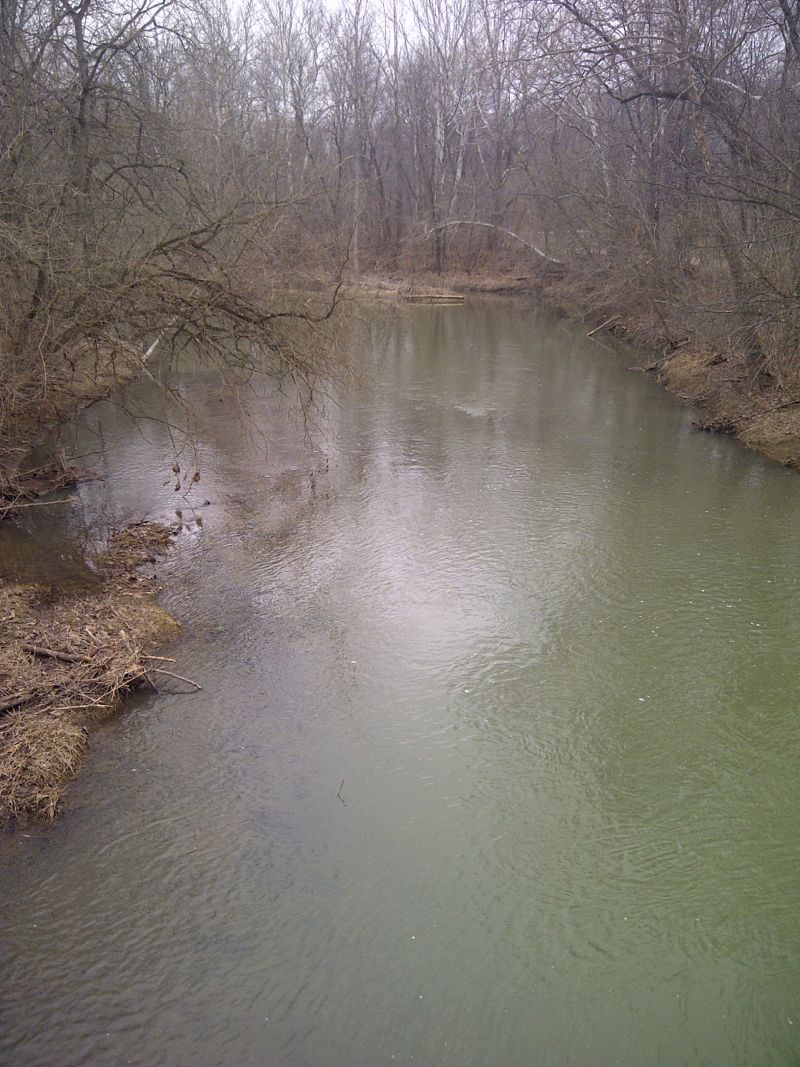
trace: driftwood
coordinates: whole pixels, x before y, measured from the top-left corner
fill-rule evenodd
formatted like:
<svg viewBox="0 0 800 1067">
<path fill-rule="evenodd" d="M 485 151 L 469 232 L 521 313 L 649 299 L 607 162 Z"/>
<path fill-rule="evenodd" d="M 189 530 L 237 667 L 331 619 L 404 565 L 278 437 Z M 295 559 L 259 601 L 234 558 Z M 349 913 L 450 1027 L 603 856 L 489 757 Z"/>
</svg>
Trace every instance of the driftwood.
<svg viewBox="0 0 800 1067">
<path fill-rule="evenodd" d="M 610 326 L 618 320 L 619 316 L 615 314 L 587 333 L 587 338 L 591 338 L 601 331 L 605 328 Z"/>
<path fill-rule="evenodd" d="M 1 506 L 3 510 L 12 510 L 16 511 L 33 507 L 47 507 L 72 503 L 78 498 L 74 497 L 68 497 L 47 501 L 33 501 L 23 502 L 9 501 Z"/>
<path fill-rule="evenodd" d="M 409 303 L 416 304 L 430 304 L 459 305 L 465 303 L 465 297 L 461 294 L 428 293 L 430 294 L 408 294 L 404 295 L 404 300 Z"/>
</svg>

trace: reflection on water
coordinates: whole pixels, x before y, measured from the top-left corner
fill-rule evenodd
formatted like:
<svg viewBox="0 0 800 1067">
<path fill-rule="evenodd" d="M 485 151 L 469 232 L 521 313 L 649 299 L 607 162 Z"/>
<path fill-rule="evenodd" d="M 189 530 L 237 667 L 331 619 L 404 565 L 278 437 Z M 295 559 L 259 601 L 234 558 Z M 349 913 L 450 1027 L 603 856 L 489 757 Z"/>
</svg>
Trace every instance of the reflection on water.
<svg viewBox="0 0 800 1067">
<path fill-rule="evenodd" d="M 798 1056 L 797 779 L 797 680 L 800 481 L 730 443 L 691 432 L 688 414 L 579 333 L 526 309 L 480 304 L 377 315 L 353 344 L 357 383 L 327 410 L 311 441 L 278 397 L 260 400 L 258 434 L 244 427 L 213 379 L 186 375 L 179 385 L 198 417 L 190 461 L 202 470 L 201 484 L 184 500 L 168 475 L 176 437 L 167 421 L 136 425 L 106 406 L 87 412 L 73 448 L 84 454 L 101 442 L 103 483 L 82 486 L 83 512 L 71 511 L 51 533 L 68 546 L 81 530 L 179 512 L 184 529 L 168 571 L 167 605 L 188 623 L 176 651 L 181 670 L 204 684 L 201 696 L 140 696 L 99 734 L 66 816 L 48 836 L 16 841 L 3 881 L 4 1020 L 0 1057 L 16 1064 L 731 1064 L 787 1064 Z M 155 384 L 143 384 L 133 400 L 152 409 Z"/>
</svg>

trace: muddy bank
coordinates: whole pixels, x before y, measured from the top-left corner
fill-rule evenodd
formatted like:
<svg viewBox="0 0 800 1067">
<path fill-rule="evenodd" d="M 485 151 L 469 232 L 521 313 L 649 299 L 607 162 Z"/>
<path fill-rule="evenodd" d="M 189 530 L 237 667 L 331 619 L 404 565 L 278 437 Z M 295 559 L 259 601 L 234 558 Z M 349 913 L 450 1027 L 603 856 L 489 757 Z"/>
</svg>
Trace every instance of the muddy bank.
<svg viewBox="0 0 800 1067">
<path fill-rule="evenodd" d="M 91 562 L 97 573 L 96 585 L 80 593 L 68 594 L 44 585 L 0 580 L 0 824 L 28 818 L 52 819 L 61 809 L 64 792 L 82 760 L 92 726 L 115 710 L 125 692 L 168 676 L 170 663 L 156 651 L 180 632 L 177 623 L 153 600 L 157 585 L 137 568 L 169 550 L 173 532 L 157 524 L 139 523 L 111 537 L 104 551 Z"/>
<path fill-rule="evenodd" d="M 800 469 L 800 401 L 775 379 L 754 378 L 741 352 L 720 352 L 697 337 L 667 338 L 657 323 L 607 307 L 588 310 L 579 285 L 563 273 L 533 269 L 527 273 L 451 273 L 439 276 L 431 272 L 420 272 L 406 278 L 365 277 L 349 292 L 353 299 L 374 297 L 399 301 L 411 294 L 483 294 L 532 296 L 545 301 L 572 319 L 585 323 L 588 333 L 600 338 L 604 332 L 653 351 L 653 359 L 633 368 L 651 373 L 670 394 L 698 409 L 698 429 L 735 436 L 743 445 L 784 466 Z"/>
</svg>

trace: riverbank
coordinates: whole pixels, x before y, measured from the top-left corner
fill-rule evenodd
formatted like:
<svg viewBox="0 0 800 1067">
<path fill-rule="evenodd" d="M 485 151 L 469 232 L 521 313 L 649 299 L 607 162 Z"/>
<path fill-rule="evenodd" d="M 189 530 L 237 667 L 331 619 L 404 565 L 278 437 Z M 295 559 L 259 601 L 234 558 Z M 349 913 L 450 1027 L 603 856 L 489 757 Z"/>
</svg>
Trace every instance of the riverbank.
<svg viewBox="0 0 800 1067">
<path fill-rule="evenodd" d="M 30 447 L 40 440 L 46 427 L 64 423 L 88 406 L 106 397 L 141 374 L 147 362 L 149 351 L 136 352 L 123 348 L 97 347 L 87 342 L 75 345 L 61 356 L 57 369 L 52 369 L 45 384 L 36 390 L 30 382 L 27 388 L 18 388 L 13 379 L 3 383 L 0 426 L 0 473 L 13 478 L 19 473 L 18 464 Z"/>
<path fill-rule="evenodd" d="M 632 369 L 654 374 L 667 392 L 698 410 L 698 429 L 734 436 L 742 445 L 781 465 L 800 470 L 800 402 L 785 385 L 771 378 L 753 377 L 743 353 L 720 351 L 698 337 L 688 336 L 675 339 L 665 336 L 659 324 L 642 315 L 628 314 L 606 307 L 588 310 L 582 298 L 580 285 L 562 272 L 532 271 L 524 275 L 520 272 L 481 274 L 416 272 L 408 278 L 366 277 L 349 290 L 352 298 L 402 300 L 414 295 L 435 297 L 441 294 L 530 296 L 543 300 L 571 319 L 585 324 L 589 335 L 599 338 L 605 333 L 652 351 L 653 358 Z"/>
<path fill-rule="evenodd" d="M 155 584 L 136 569 L 169 547 L 170 535 L 164 528 L 143 524 L 115 537 L 112 550 L 91 561 L 98 575 L 97 586 L 79 596 L 36 584 L 0 583 L 0 822 L 27 815 L 51 819 L 59 809 L 65 789 L 84 753 L 91 725 L 114 710 L 125 691 L 151 682 L 164 663 L 157 658 L 158 647 L 177 633 L 177 624 L 154 603 Z M 461 295 L 518 296 L 540 299 L 585 324 L 586 333 L 599 339 L 606 332 L 653 351 L 637 369 L 655 373 L 664 388 L 699 411 L 701 428 L 736 436 L 743 444 L 786 466 L 800 468 L 800 406 L 775 385 L 748 382 L 744 360 L 721 354 L 689 338 L 675 344 L 646 323 L 617 315 L 587 314 L 564 281 L 533 274 L 436 275 L 421 273 L 408 278 L 365 277 L 346 291 L 352 302 L 423 300 Z M 35 497 L 87 474 L 69 467 L 63 456 L 35 472 L 23 471 L 0 487 L 0 517 L 18 507 L 41 506 Z"/>
<path fill-rule="evenodd" d="M 153 683 L 159 674 L 169 675 L 168 662 L 155 651 L 179 633 L 179 625 L 155 602 L 156 582 L 138 569 L 169 550 L 173 532 L 154 523 L 139 523 L 112 536 L 105 550 L 91 561 L 98 577 L 94 586 L 74 595 L 48 586 L 0 580 L 0 824 L 33 818 L 51 821 L 61 809 L 64 794 L 87 748 L 90 729 L 117 708 L 123 695 L 135 688 Z"/>
<path fill-rule="evenodd" d="M 543 279 L 536 291 L 571 318 L 586 323 L 592 336 L 607 334 L 653 351 L 653 358 L 634 368 L 654 375 L 667 392 L 697 410 L 699 429 L 735 437 L 744 446 L 783 466 L 800 469 L 800 404 L 788 386 L 769 376 L 752 373 L 743 352 L 732 349 L 725 351 L 692 333 L 676 338 L 667 335 L 658 321 L 646 315 L 604 307 L 588 312 L 582 302 L 580 286 L 567 277 L 556 280 Z"/>
</svg>

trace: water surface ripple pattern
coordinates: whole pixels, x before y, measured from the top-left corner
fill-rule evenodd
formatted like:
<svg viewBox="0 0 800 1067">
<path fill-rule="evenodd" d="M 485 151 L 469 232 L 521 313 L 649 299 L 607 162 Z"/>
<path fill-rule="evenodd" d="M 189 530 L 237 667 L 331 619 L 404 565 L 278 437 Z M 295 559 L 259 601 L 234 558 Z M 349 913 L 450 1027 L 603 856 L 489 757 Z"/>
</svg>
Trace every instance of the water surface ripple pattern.
<svg viewBox="0 0 800 1067">
<path fill-rule="evenodd" d="M 691 431 L 690 415 L 625 367 L 633 355 L 609 353 L 562 323 L 523 308 L 478 304 L 376 315 L 353 339 L 354 379 L 309 441 L 275 397 L 258 408 L 266 442 L 242 428 L 211 377 L 187 376 L 181 388 L 198 413 L 204 524 L 189 522 L 166 569 L 168 606 L 186 622 L 177 668 L 204 685 L 200 696 L 141 696 L 99 733 L 63 820 L 48 834 L 5 850 L 1 1061 L 9 1064 L 354 1065 L 786 1065 L 800 1055 L 798 888 L 798 612 L 800 480 L 725 441 Z M 82 486 L 84 524 L 172 514 L 168 432 L 101 405 L 85 415 L 74 447 L 85 452 L 103 435 L 105 484 Z M 58 535 L 74 542 L 82 526 L 73 514 Z"/>
</svg>

